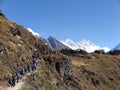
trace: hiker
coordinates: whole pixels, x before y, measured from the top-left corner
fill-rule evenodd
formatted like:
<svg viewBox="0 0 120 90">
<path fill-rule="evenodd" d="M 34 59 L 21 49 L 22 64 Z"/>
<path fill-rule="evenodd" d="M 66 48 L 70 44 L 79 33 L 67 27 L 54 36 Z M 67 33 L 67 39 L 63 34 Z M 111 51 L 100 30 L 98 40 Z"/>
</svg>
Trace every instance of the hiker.
<svg viewBox="0 0 120 90">
<path fill-rule="evenodd" d="M 31 70 L 30 71 L 30 66 L 27 62 L 27 71 L 30 72 Z"/>
<path fill-rule="evenodd" d="M 16 74 L 14 72 L 12 75 L 12 86 L 15 86 L 16 82 Z"/>
<path fill-rule="evenodd" d="M 8 82 L 11 87 L 12 83 L 12 75 L 11 73 L 9 79 L 8 77 Z"/>
<path fill-rule="evenodd" d="M 26 75 L 27 73 L 27 67 L 24 67 L 25 73 Z"/>
<path fill-rule="evenodd" d="M 36 60 L 36 66 L 39 66 L 39 62 L 40 61 Z"/>
<path fill-rule="evenodd" d="M 39 54 L 38 51 L 35 51 L 34 53 L 34 57 L 37 58 L 38 58 Z"/>
<path fill-rule="evenodd" d="M 36 70 L 36 63 L 33 63 L 32 66 L 32 71 Z"/>
<path fill-rule="evenodd" d="M 32 63 L 35 63 L 37 59 L 37 58 L 34 57 L 32 60 Z"/>
<path fill-rule="evenodd" d="M 24 71 L 25 71 L 23 67 L 21 67 L 20 72 L 21 75 L 24 75 Z"/>
<path fill-rule="evenodd" d="M 17 84 L 20 78 L 20 70 L 18 68 L 16 71 L 16 78 Z"/>
</svg>

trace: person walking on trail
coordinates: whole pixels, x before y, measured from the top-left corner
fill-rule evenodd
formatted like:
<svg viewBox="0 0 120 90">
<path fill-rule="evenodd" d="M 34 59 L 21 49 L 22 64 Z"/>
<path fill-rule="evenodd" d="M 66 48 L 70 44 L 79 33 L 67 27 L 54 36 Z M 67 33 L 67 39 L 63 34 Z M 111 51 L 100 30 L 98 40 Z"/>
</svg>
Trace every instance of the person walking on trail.
<svg viewBox="0 0 120 90">
<path fill-rule="evenodd" d="M 31 70 L 30 71 L 30 66 L 27 62 L 27 71 L 30 72 Z"/>
<path fill-rule="evenodd" d="M 13 73 L 12 76 L 12 86 L 15 86 L 16 82 L 16 73 Z"/>
<path fill-rule="evenodd" d="M 37 63 L 33 63 L 32 66 L 32 71 L 33 71 L 37 69 L 36 64 Z"/>
<path fill-rule="evenodd" d="M 25 73 L 24 67 L 21 67 L 20 73 L 23 77 Z"/>
<path fill-rule="evenodd" d="M 8 80 L 8 83 L 11 87 L 12 83 L 12 74 L 10 74 L 10 76 Z"/>
<path fill-rule="evenodd" d="M 38 51 L 34 51 L 33 59 L 34 58 L 38 58 L 39 56 L 39 52 Z"/>
<path fill-rule="evenodd" d="M 16 78 L 17 84 L 20 78 L 20 70 L 18 68 L 16 71 Z"/>
<path fill-rule="evenodd" d="M 27 67 L 24 67 L 25 73 L 26 75 L 27 73 Z"/>
</svg>

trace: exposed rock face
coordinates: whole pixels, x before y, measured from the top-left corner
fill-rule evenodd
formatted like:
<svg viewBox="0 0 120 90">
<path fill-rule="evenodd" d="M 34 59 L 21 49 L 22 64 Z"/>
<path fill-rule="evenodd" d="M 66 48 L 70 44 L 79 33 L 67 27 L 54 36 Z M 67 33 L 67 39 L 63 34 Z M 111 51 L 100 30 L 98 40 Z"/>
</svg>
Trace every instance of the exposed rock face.
<svg viewBox="0 0 120 90">
<path fill-rule="evenodd" d="M 10 30 L 14 36 L 19 35 L 21 35 L 21 31 L 17 28 L 14 28 L 10 27 Z"/>
<path fill-rule="evenodd" d="M 53 48 L 55 50 L 59 50 L 57 51 L 64 49 L 68 49 L 69 50 L 71 49 L 60 42 L 55 38 L 51 36 L 48 38 L 48 43 L 52 49 Z"/>
<path fill-rule="evenodd" d="M 1 43 L 0 44 L 0 56 L 4 56 L 6 52 L 5 46 Z"/>
<path fill-rule="evenodd" d="M 56 69 L 60 75 L 61 78 L 65 79 L 69 79 L 71 77 L 72 73 L 72 65 L 70 60 L 68 59 L 64 59 L 66 60 L 63 60 L 56 62 Z"/>
</svg>

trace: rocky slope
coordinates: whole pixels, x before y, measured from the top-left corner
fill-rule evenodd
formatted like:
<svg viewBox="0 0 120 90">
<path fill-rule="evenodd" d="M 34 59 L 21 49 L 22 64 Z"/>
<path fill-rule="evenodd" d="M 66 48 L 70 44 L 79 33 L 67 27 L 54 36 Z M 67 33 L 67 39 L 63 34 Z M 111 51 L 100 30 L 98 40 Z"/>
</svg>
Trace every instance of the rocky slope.
<svg viewBox="0 0 120 90">
<path fill-rule="evenodd" d="M 31 33 L 22 26 L 18 25 L 17 24 L 10 21 L 1 15 L 0 16 L 0 80 L 6 79 L 10 73 L 14 71 L 17 64 L 22 65 L 26 64 L 31 58 L 34 51 L 37 50 L 42 54 L 43 54 L 51 49 L 47 46 L 40 40 L 36 38 L 31 34 L 33 33 Z"/>
<path fill-rule="evenodd" d="M 40 79 L 45 81 L 42 82 L 42 86 L 41 88 L 43 88 L 42 90 L 47 87 L 49 87 L 49 83 L 52 87 L 53 86 L 52 83 L 58 82 L 56 81 L 52 81 L 49 76 L 55 76 L 53 77 L 57 79 L 53 79 L 56 80 L 60 81 L 62 77 L 65 81 L 66 80 L 72 76 L 72 65 L 70 60 L 58 52 L 57 53 L 52 51 L 51 49 L 47 44 L 40 39 L 36 37 L 32 36 L 34 35 L 22 26 L 18 25 L 17 24 L 10 21 L 3 16 L 3 14 L 0 14 L 0 88 L 3 87 L 7 87 L 8 83 L 9 76 L 14 73 L 15 73 L 18 68 L 18 66 L 22 67 L 26 67 L 27 65 L 32 63 L 32 60 L 34 51 L 37 51 L 39 56 L 38 60 L 41 60 L 40 67 L 37 67 L 38 69 L 35 75 L 33 72 L 32 74 L 29 78 L 28 76 L 28 80 L 31 80 L 31 78 L 39 76 Z M 26 90 L 33 90 L 33 86 L 35 88 L 33 83 L 36 82 L 36 78 L 35 80 L 32 84 L 30 89 L 25 89 Z M 32 82 L 30 81 L 25 83 L 28 84 Z M 52 88 L 48 90 L 53 90 Z M 39 84 L 41 81 L 38 81 Z M 24 90 L 24 87 L 23 88 L 22 90 Z M 37 82 L 36 84 L 34 85 L 37 85 Z M 29 88 L 29 86 L 26 87 Z M 47 84 L 48 86 L 45 85 Z"/>
</svg>

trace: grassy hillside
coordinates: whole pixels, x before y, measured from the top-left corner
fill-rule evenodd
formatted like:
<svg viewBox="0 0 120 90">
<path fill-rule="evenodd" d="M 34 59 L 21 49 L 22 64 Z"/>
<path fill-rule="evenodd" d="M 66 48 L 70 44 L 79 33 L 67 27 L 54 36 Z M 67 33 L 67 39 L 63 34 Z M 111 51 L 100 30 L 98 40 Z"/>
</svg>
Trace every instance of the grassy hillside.
<svg viewBox="0 0 120 90">
<path fill-rule="evenodd" d="M 0 14 L 0 81 L 2 81 L 6 79 L 7 79 L 7 78 L 10 74 L 11 73 L 15 70 L 16 66 L 16 65 L 20 64 L 18 65 L 23 65 L 23 66 L 31 59 L 32 55 L 35 50 L 40 50 L 38 51 L 42 54 L 47 51 L 51 49 L 45 45 L 41 40 L 39 40 L 32 35 L 33 34 L 27 31 L 29 30 L 26 30 L 23 26 L 17 25 L 17 24 L 10 21 L 4 17 Z M 16 36 L 15 34 L 16 32 Z"/>
<path fill-rule="evenodd" d="M 74 75 L 72 76 L 76 77 L 76 81 L 77 79 L 81 85 L 82 89 L 85 90 L 119 90 L 120 88 L 120 56 L 103 55 L 101 54 L 90 54 L 86 55 L 82 55 L 72 56 L 68 56 L 71 58 L 73 66 L 73 73 Z"/>
<path fill-rule="evenodd" d="M 66 56 L 72 60 L 73 69 L 73 73 L 72 77 L 68 80 L 64 80 L 60 78 L 55 69 L 53 66 L 46 67 L 43 63 L 42 61 L 40 65 L 40 70 L 35 74 L 39 77 L 38 78 L 37 80 L 31 80 L 29 77 L 26 82 L 27 86 L 26 85 L 20 90 L 119 90 L 120 88 L 120 56 L 115 56 L 100 54 L 88 54 L 84 55 L 82 54 L 78 54 L 75 56 Z"/>
</svg>

